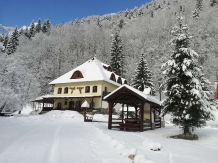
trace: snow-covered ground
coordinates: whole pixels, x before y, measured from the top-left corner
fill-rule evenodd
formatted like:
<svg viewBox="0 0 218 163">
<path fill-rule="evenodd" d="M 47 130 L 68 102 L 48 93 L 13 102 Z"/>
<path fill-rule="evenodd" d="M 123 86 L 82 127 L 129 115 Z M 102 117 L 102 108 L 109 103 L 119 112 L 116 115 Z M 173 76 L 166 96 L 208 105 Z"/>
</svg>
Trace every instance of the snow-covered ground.
<svg viewBox="0 0 218 163">
<path fill-rule="evenodd" d="M 175 127 L 171 124 L 169 124 L 164 128 L 142 132 L 130 132 L 111 130 L 107 130 L 107 123 L 89 122 L 83 122 L 83 117 L 76 112 L 70 111 L 52 111 L 43 115 L 16 115 L 12 117 L 0 117 L 1 130 L 0 137 L 0 163 L 86 163 L 129 163 L 134 162 L 126 156 L 133 154 L 137 154 L 134 163 L 152 162 L 161 163 L 182 163 L 186 162 L 193 163 L 217 163 L 218 157 L 218 125 L 208 126 L 204 128 L 195 130 L 195 132 L 199 137 L 199 141 L 191 141 L 167 138 L 170 136 L 181 133 L 180 129 Z M 152 148 L 160 148 L 160 151 L 154 151 L 149 149 Z M 103 120 L 105 116 L 98 115 L 98 118 Z"/>
</svg>

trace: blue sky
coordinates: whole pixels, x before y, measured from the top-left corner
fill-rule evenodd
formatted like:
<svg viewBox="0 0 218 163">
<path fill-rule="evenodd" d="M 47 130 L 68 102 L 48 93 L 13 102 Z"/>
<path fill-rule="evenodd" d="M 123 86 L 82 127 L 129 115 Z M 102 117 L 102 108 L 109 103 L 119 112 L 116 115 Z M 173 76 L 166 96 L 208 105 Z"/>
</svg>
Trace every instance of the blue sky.
<svg viewBox="0 0 218 163">
<path fill-rule="evenodd" d="M 77 18 L 80 19 L 87 16 L 96 15 L 102 15 L 110 13 L 116 13 L 128 9 L 132 9 L 136 6 L 140 7 L 143 3 L 144 4 L 152 0 L 4 0 L 0 0 L 0 24 L 7 26 L 18 26 L 19 28 L 25 25 L 29 25 L 34 19 L 35 23 L 40 17 L 42 22 L 46 19 L 50 19 L 51 23 L 55 25 L 61 23 L 68 22 Z"/>
</svg>

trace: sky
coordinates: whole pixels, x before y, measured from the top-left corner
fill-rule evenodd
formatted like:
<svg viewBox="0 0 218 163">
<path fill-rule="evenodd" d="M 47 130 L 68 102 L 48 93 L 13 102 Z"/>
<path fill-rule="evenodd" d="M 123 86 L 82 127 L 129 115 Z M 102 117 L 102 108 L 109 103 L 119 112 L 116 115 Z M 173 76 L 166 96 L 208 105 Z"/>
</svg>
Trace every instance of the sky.
<svg viewBox="0 0 218 163">
<path fill-rule="evenodd" d="M 37 22 L 39 17 L 43 23 L 45 19 L 49 19 L 53 25 L 54 25 L 71 21 L 85 17 L 93 15 L 103 15 L 111 13 L 116 13 L 120 11 L 123 11 L 127 9 L 132 9 L 136 6 L 140 7 L 142 5 L 152 0 L 0 0 L 0 23 L 4 26 L 8 26 L 13 27 L 17 26 L 19 28 L 25 25 L 28 26 L 32 21 Z"/>
</svg>

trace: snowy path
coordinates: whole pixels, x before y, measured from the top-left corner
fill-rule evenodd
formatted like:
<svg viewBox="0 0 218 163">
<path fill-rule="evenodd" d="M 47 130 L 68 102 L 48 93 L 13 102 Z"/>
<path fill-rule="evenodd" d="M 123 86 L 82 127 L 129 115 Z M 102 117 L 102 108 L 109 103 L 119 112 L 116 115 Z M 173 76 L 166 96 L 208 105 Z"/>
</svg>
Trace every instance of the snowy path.
<svg viewBox="0 0 218 163">
<path fill-rule="evenodd" d="M 147 131 L 142 133 L 140 132 L 129 132 L 112 130 L 108 130 L 106 124 L 96 123 L 95 125 L 102 130 L 107 134 L 111 135 L 113 138 L 123 142 L 127 146 L 130 148 L 136 148 L 138 151 L 138 153 L 143 153 L 149 159 L 158 163 L 182 163 L 186 162 L 197 163 L 217 163 L 218 157 L 218 129 L 210 129 L 210 128 L 202 130 L 196 131 L 200 137 L 200 141 L 191 141 L 167 138 L 167 137 L 171 135 L 176 135 L 182 131 L 177 130 L 173 127 L 165 128 L 154 130 Z M 162 147 L 161 151 L 152 151 L 144 146 L 143 144 L 144 141 L 155 141 L 161 143 Z M 217 134 L 217 137 L 213 136 Z"/>
<path fill-rule="evenodd" d="M 101 133 L 91 124 L 82 122 L 81 119 L 73 120 L 55 121 L 56 120 L 48 121 L 43 121 L 43 124 L 37 125 L 30 129 L 29 126 L 25 129 L 21 128 L 24 126 L 18 124 L 13 130 L 18 130 L 11 133 L 17 134 L 15 140 L 10 137 L 7 138 L 3 131 L 0 138 L 4 138 L 4 141 L 0 141 L 0 163 L 29 163 L 27 162 L 36 163 L 85 163 L 89 162 L 96 163 L 128 163 L 132 161 L 118 154 L 110 144 L 101 137 Z M 2 129 L 6 129 L 6 127 Z"/>
<path fill-rule="evenodd" d="M 171 135 L 175 135 L 181 132 L 179 129 L 172 126 L 168 126 L 165 128 L 143 132 L 130 132 L 111 130 L 107 130 L 107 123 L 99 123 L 95 122 L 89 123 L 84 123 L 81 115 L 76 112 L 68 111 L 53 111 L 43 115 L 20 117 L 0 117 L 0 163 L 84 163 L 133 163 L 130 159 L 119 154 L 118 146 L 116 147 L 112 146 L 114 140 L 121 142 L 127 149 L 136 149 L 138 154 L 144 154 L 146 158 L 157 163 L 182 163 L 186 162 L 195 163 L 217 163 L 218 157 L 218 128 L 205 127 L 207 128 L 197 130 L 196 133 L 200 139 L 196 141 L 179 140 L 168 138 Z M 152 151 L 143 144 L 143 142 L 153 141 L 158 142 L 162 145 L 161 151 Z"/>
</svg>

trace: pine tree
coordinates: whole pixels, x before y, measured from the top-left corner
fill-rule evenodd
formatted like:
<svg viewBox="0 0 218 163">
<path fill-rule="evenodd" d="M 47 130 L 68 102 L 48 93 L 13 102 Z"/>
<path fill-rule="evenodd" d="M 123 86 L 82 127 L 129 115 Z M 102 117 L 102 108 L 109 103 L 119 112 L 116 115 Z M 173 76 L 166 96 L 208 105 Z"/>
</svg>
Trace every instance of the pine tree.
<svg viewBox="0 0 218 163">
<path fill-rule="evenodd" d="M 210 6 L 212 7 L 216 5 L 217 4 L 217 0 L 210 0 Z"/>
<path fill-rule="evenodd" d="M 203 9 L 203 3 L 202 5 L 203 1 L 204 0 L 196 0 L 196 9 L 200 11 L 204 10 Z"/>
<path fill-rule="evenodd" d="M 35 33 L 35 25 L 33 20 L 30 26 L 30 30 L 29 33 L 30 37 L 34 37 Z"/>
<path fill-rule="evenodd" d="M 117 75 L 121 76 L 122 72 L 121 73 L 122 69 L 121 64 L 122 64 L 121 62 L 122 52 L 123 50 L 121 37 L 120 37 L 118 32 L 116 30 L 115 34 L 112 35 L 111 52 L 110 50 L 111 56 L 111 62 L 110 64 L 113 70 Z"/>
<path fill-rule="evenodd" d="M 35 28 L 35 30 L 38 34 L 40 32 L 42 27 L 41 26 L 41 20 L 39 18 Z"/>
<path fill-rule="evenodd" d="M 6 47 L 6 52 L 8 55 L 12 54 L 15 50 L 14 51 L 13 46 L 12 39 L 9 39 L 9 40 Z"/>
<path fill-rule="evenodd" d="M 172 35 L 174 36 L 172 43 L 174 46 L 174 51 L 170 58 L 167 62 L 162 65 L 163 72 L 165 75 L 165 92 L 167 96 L 163 103 L 163 115 L 170 114 L 172 115 L 174 124 L 177 125 L 181 125 L 183 130 L 183 134 L 188 134 L 192 131 L 203 126 L 204 121 L 213 119 L 214 117 L 211 112 L 212 108 L 209 102 L 209 97 L 210 93 L 209 88 L 209 82 L 204 76 L 201 71 L 201 67 L 197 63 L 198 54 L 190 48 L 190 41 L 191 37 L 188 31 L 187 25 L 183 25 L 183 18 L 178 16 L 179 27 L 175 26 L 172 31 Z"/>
<path fill-rule="evenodd" d="M 51 24 L 49 18 L 46 22 L 47 30 L 49 31 L 51 28 Z"/>
<path fill-rule="evenodd" d="M 144 58 L 144 54 L 143 53 L 140 55 L 140 59 L 137 65 L 137 67 L 135 71 L 135 73 L 132 80 L 132 84 L 131 85 L 135 88 L 143 92 L 145 88 L 146 88 L 150 87 L 151 89 L 151 94 L 154 95 L 155 95 L 156 92 L 154 87 L 152 79 L 152 75 L 148 67 L 147 62 Z"/>
<path fill-rule="evenodd" d="M 18 41 L 19 33 L 17 27 L 16 27 L 11 36 L 11 39 L 13 48 L 13 52 L 15 52 L 17 48 L 17 47 L 19 44 L 19 39 Z"/>
<path fill-rule="evenodd" d="M 3 42 L 3 45 L 5 48 L 6 49 L 9 39 L 8 35 L 6 35 Z"/>
</svg>

